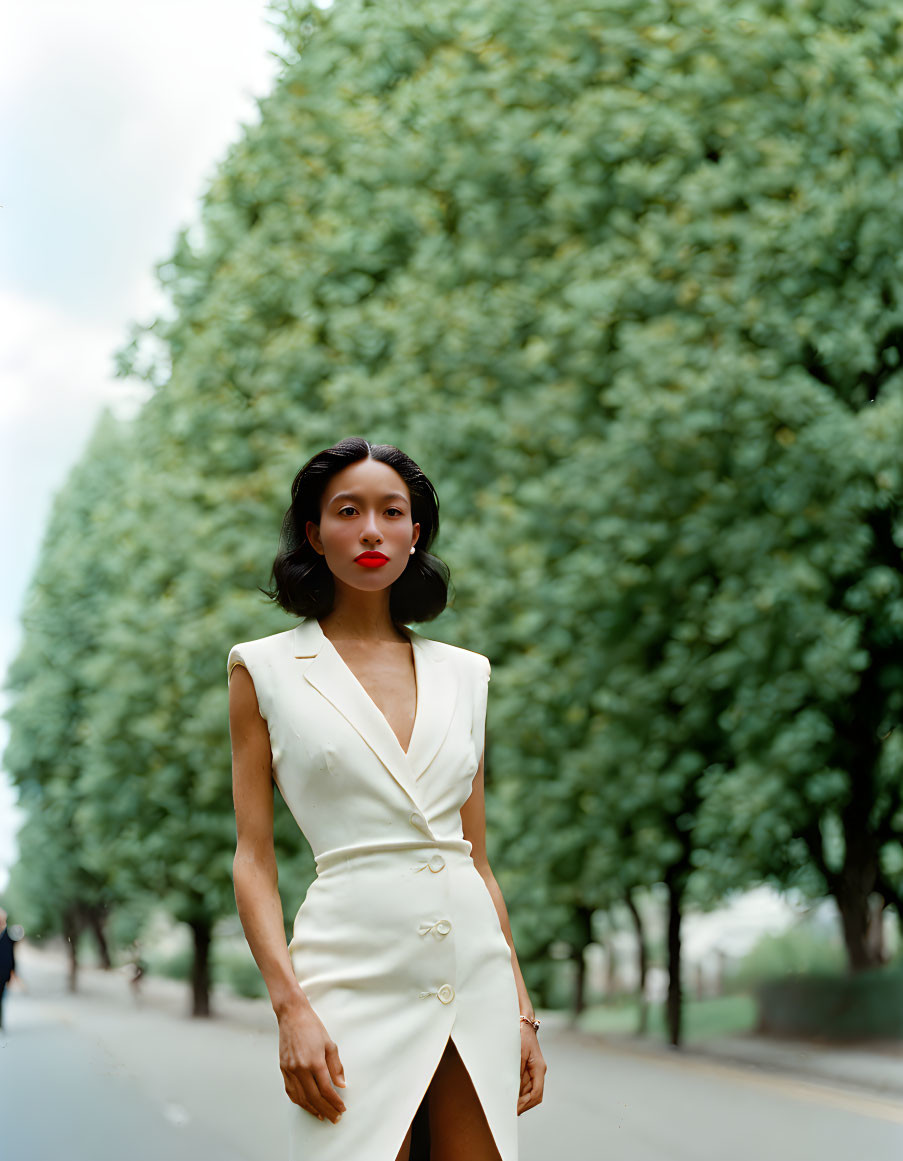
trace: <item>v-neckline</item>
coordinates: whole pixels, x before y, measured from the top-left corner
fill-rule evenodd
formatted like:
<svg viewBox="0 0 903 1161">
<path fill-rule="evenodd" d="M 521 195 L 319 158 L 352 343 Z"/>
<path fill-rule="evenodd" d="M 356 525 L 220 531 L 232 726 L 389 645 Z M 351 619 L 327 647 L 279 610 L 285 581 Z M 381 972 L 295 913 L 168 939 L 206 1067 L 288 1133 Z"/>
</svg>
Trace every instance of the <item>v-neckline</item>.
<svg viewBox="0 0 903 1161">
<path fill-rule="evenodd" d="M 404 630 L 408 635 L 408 639 L 411 645 L 415 682 L 415 713 L 407 748 L 403 748 L 399 739 L 384 713 L 376 703 L 335 645 L 323 630 L 318 621 L 314 619 L 325 642 L 363 694 L 371 703 L 395 742 L 400 753 L 408 760 L 411 753 L 421 715 L 421 673 L 418 647 L 415 634 L 409 630 Z"/>
</svg>

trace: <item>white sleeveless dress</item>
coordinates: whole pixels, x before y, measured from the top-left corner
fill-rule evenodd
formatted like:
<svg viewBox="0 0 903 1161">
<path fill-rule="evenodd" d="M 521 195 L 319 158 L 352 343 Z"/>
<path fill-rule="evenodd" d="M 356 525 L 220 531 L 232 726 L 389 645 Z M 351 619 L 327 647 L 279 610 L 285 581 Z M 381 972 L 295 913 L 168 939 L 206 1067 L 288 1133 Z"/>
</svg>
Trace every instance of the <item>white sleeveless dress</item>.
<svg viewBox="0 0 903 1161">
<path fill-rule="evenodd" d="M 339 1051 L 348 1087 L 337 1090 L 347 1107 L 338 1124 L 320 1120 L 291 1103 L 289 1161 L 394 1161 L 451 1036 L 474 1085 L 502 1160 L 517 1161 L 517 1103 L 520 1085 L 520 1012 L 510 951 L 491 896 L 470 856 L 471 845 L 463 836 L 460 809 L 469 796 L 483 749 L 490 665 L 485 656 L 410 631 L 417 684 L 417 713 L 407 754 L 385 718 L 313 617 L 290 630 L 233 646 L 228 657 L 228 674 L 240 662 L 250 671 L 271 741 L 274 780 L 315 855 L 317 875 L 297 913 L 289 949 L 296 977 Z"/>
</svg>

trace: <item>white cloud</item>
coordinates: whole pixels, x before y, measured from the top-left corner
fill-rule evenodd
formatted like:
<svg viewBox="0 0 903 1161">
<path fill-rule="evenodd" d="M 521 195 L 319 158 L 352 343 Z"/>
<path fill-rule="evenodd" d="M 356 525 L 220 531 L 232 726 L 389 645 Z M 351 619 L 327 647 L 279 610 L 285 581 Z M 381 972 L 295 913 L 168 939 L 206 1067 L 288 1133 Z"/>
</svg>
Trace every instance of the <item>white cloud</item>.
<svg viewBox="0 0 903 1161">
<path fill-rule="evenodd" d="M 0 424 L 5 432 L 36 422 L 50 428 L 70 430 L 71 412 L 97 408 L 110 394 L 113 349 L 124 339 L 119 328 L 107 322 L 89 323 L 74 317 L 63 308 L 50 302 L 36 301 L 0 288 L 0 316 L 5 321 L 0 336 Z M 49 398 L 54 400 L 54 414 L 47 415 L 46 402 Z M 57 421 L 56 406 L 61 406 L 66 414 Z"/>
<path fill-rule="evenodd" d="M 39 544 L 54 492 L 58 489 L 105 402 L 118 413 L 143 394 L 143 386 L 113 379 L 112 352 L 123 336 L 111 322 L 74 319 L 63 307 L 0 290 L 0 316 L 4 321 L 0 336 L 0 431 L 2 438 L 0 490 L 0 521 L 5 543 L 15 547 L 0 575 L 0 607 L 5 621 L 13 617 Z M 12 637 L 9 624 L 0 623 L 0 647 Z"/>
<path fill-rule="evenodd" d="M 0 103 L 17 112 L 0 127 L 0 143 L 7 167 L 3 213 L 9 241 L 0 266 L 4 279 L 36 298 L 54 297 L 81 319 L 103 311 L 123 314 L 148 309 L 152 265 L 168 255 L 178 227 L 195 218 L 197 201 L 226 145 L 237 136 L 240 124 L 257 120 L 255 96 L 267 92 L 279 64 L 271 54 L 282 47 L 260 0 L 158 0 L 153 6 L 89 0 L 76 4 L 32 0 L 18 12 L 0 61 Z"/>
</svg>

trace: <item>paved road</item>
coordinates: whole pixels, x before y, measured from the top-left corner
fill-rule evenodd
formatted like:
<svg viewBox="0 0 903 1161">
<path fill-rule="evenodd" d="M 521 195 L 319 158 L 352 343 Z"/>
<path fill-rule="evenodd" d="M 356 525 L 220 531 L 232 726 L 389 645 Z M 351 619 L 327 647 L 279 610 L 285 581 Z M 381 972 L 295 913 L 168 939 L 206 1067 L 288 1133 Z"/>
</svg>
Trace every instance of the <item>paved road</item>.
<svg viewBox="0 0 903 1161">
<path fill-rule="evenodd" d="M 287 1118 L 292 1108 L 284 1094 L 276 1061 L 275 1021 L 267 1005 L 220 997 L 217 1017 L 208 1021 L 186 1020 L 184 987 L 152 979 L 144 1002 L 136 1006 L 122 977 L 93 971 L 84 972 L 79 996 L 66 995 L 60 962 L 34 952 L 19 957 L 31 990 L 7 992 L 6 1033 L 0 1033 L 0 1133 L 4 1155 L 27 1161 L 243 1161 L 285 1161 Z M 707 1061 L 608 1047 L 548 1023 L 542 1029 L 549 1070 L 544 1104 L 520 1118 L 521 1161 L 725 1161 L 862 1161 L 898 1161 L 903 1155 L 903 1100 Z"/>
</svg>

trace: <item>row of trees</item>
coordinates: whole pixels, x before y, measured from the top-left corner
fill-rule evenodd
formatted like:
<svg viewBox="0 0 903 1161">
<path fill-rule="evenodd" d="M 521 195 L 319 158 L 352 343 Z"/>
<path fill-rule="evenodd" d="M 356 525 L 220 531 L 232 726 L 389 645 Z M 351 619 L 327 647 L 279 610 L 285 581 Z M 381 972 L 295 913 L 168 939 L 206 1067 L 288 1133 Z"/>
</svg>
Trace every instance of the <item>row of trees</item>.
<svg viewBox="0 0 903 1161">
<path fill-rule="evenodd" d="M 11 741 L 4 757 L 28 812 L 16 882 L 61 915 L 142 898 L 163 902 L 195 933 L 195 1012 L 205 1012 L 210 931 L 230 911 L 233 838 L 224 660 L 231 643 L 287 627 L 262 597 L 291 478 L 308 455 L 350 433 L 404 447 L 439 486 L 444 523 L 437 550 L 453 567 L 454 602 L 428 632 L 489 654 L 494 664 L 487 753 L 490 840 L 527 971 L 540 987 L 542 959 L 557 938 L 583 952 L 593 913 L 626 901 L 641 927 L 635 893 L 656 883 L 668 888 L 671 1040 L 680 1041 L 680 919 L 686 907 L 765 880 L 837 899 L 851 970 L 876 963 L 870 927 L 886 905 L 903 915 L 903 580 L 900 452 L 903 435 L 903 273 L 896 255 L 903 232 L 896 94 L 903 74 L 903 36 L 891 0 L 747 0 L 714 6 L 701 0 L 575 0 L 397 4 L 339 0 L 329 9 L 278 4 L 287 44 L 283 75 L 220 166 L 203 200 L 199 227 L 184 231 L 159 273 L 173 309 L 134 334 L 119 356 L 121 373 L 144 375 L 154 391 L 133 422 L 102 421 L 55 507 L 24 613 L 25 642 L 9 676 Z M 312 867 L 286 811 L 277 816 L 285 905 L 293 913 Z"/>
</svg>

